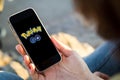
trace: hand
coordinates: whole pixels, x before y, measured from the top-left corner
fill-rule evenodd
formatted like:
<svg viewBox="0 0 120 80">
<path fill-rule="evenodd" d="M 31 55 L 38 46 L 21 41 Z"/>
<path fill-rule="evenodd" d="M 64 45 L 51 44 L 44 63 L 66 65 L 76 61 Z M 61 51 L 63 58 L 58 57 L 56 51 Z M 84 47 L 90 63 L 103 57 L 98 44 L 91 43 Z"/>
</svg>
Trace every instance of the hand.
<svg viewBox="0 0 120 80">
<path fill-rule="evenodd" d="M 97 77 L 93 74 L 90 71 L 85 63 L 79 55 L 79 53 L 78 55 L 75 51 L 71 50 L 71 49 L 60 42 L 56 40 L 53 38 L 51 38 L 51 39 L 55 46 L 58 50 L 59 51 L 62 58 L 62 60 L 58 63 L 57 64 L 52 66 L 46 70 L 42 73 L 39 73 L 35 71 L 35 67 L 33 63 L 31 63 L 29 58 L 26 54 L 25 51 L 20 44 L 16 46 L 17 51 L 23 56 L 24 60 L 24 61 L 30 72 L 33 79 L 34 80 L 101 80 L 101 79 Z"/>
<path fill-rule="evenodd" d="M 99 77 L 105 80 L 109 80 L 109 76 L 103 73 L 99 72 L 95 72 L 94 74 Z"/>
</svg>

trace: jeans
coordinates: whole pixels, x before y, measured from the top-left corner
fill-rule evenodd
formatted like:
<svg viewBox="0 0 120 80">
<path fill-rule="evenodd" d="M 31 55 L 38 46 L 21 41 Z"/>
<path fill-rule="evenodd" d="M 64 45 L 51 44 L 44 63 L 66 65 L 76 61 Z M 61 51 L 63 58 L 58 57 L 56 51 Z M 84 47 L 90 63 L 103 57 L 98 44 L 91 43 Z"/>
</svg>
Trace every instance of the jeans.
<svg viewBox="0 0 120 80">
<path fill-rule="evenodd" d="M 120 41 L 109 41 L 105 43 L 99 47 L 90 55 L 84 58 L 84 60 L 87 64 L 88 66 L 92 73 L 93 72 L 98 71 L 109 75 L 110 76 L 114 75 L 115 74 L 120 72 Z"/>
<path fill-rule="evenodd" d="M 23 80 L 23 79 L 16 75 L 9 72 L 0 71 L 0 80 Z"/>
</svg>

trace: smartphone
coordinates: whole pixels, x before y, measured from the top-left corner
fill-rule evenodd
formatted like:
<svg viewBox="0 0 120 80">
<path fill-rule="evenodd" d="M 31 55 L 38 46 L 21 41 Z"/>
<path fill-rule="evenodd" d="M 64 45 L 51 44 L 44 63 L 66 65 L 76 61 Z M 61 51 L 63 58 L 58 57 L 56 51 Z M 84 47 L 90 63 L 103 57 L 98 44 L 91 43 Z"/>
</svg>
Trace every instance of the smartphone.
<svg viewBox="0 0 120 80">
<path fill-rule="evenodd" d="M 42 23 L 35 11 L 34 9 L 30 8 L 23 10 L 9 17 L 9 22 L 11 25 L 10 27 L 13 33 L 17 39 L 20 44 L 22 45 L 26 52 L 29 56 L 31 60 L 36 67 L 36 70 L 40 72 L 43 71 L 53 65 L 57 63 L 61 60 L 61 55 L 60 57 L 59 53 L 53 44 L 50 38 L 48 33 Z"/>
</svg>

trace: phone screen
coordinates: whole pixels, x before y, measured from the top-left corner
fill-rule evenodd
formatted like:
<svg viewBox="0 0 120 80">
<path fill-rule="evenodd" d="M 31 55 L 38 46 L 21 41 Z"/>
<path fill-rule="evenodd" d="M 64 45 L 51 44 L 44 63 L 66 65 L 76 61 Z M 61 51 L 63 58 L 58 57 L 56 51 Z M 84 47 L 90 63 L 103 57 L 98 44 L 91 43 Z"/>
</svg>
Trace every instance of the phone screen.
<svg viewBox="0 0 120 80">
<path fill-rule="evenodd" d="M 39 71 L 41 71 L 45 69 L 59 61 L 60 61 L 60 56 L 58 52 L 51 41 L 45 29 L 38 18 L 36 14 L 33 10 L 34 9 L 28 9 L 26 10 L 25 10 L 17 14 L 10 17 L 10 21 L 14 29 L 23 45 L 25 49 L 29 55 L 31 59 Z"/>
</svg>

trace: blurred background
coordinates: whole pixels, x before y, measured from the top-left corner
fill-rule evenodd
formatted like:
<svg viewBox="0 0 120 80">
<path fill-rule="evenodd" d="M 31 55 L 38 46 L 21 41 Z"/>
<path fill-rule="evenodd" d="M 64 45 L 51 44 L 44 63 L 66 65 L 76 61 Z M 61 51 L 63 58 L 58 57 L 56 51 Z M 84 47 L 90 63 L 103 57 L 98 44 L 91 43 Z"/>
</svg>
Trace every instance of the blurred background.
<svg viewBox="0 0 120 80">
<path fill-rule="evenodd" d="M 1 5 L 5 6 L 4 7 L 3 9 L 2 6 L 1 6 L 0 11 L 0 43 L 1 53 L 3 52 L 6 56 L 6 54 L 13 58 L 14 60 L 19 61 L 22 65 L 22 58 L 17 56 L 19 56 L 15 49 L 15 45 L 18 44 L 18 43 L 13 35 L 10 30 L 10 28 L 8 22 L 8 17 L 14 13 L 15 13 L 22 10 L 27 8 L 30 7 L 34 8 L 45 26 L 47 30 L 50 35 L 54 34 L 63 33 L 62 35 L 67 34 L 73 36 L 80 42 L 87 43 L 94 48 L 95 48 L 100 45 L 100 44 L 104 42 L 95 32 L 94 27 L 91 27 L 83 25 L 82 17 L 81 17 L 77 15 L 76 14 L 74 9 L 72 0 L 0 0 L 0 5 Z M 10 71 L 2 66 L 1 66 L 1 67 L 2 68 L 0 69 Z M 8 59 L 8 62 L 6 60 L 6 64 L 10 61 Z M 14 63 L 11 63 L 11 65 L 14 65 Z M 74 40 L 70 42 L 73 42 L 74 44 Z M 13 71 L 16 73 L 18 72 Z M 71 38 L 68 39 L 71 40 Z M 2 56 L 3 58 L 3 55 Z"/>
</svg>

